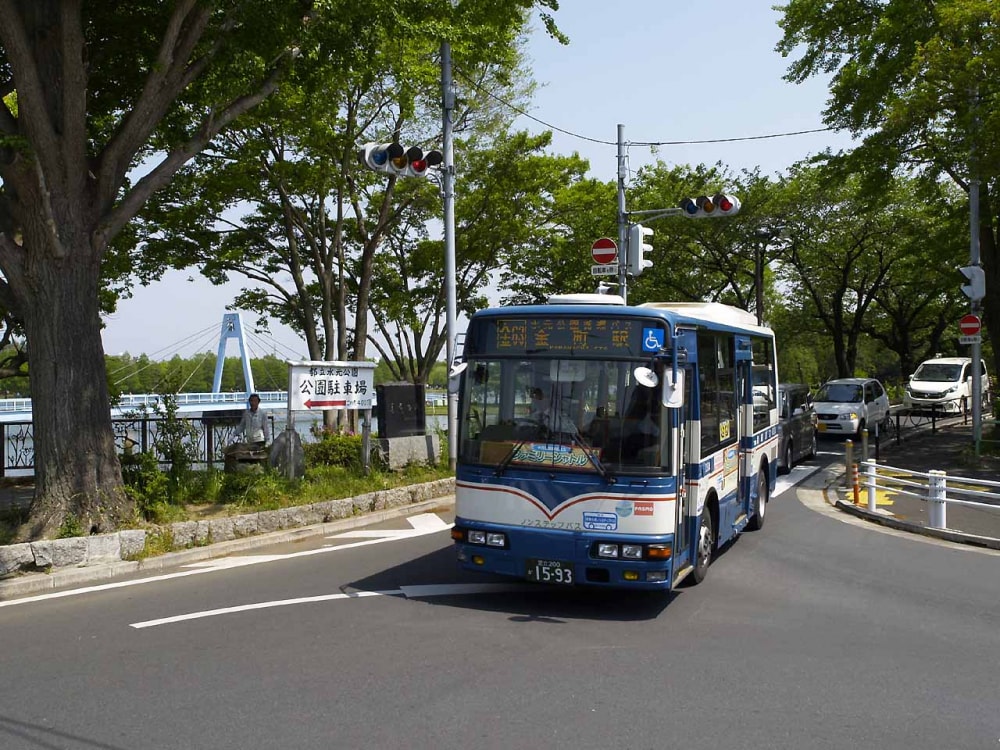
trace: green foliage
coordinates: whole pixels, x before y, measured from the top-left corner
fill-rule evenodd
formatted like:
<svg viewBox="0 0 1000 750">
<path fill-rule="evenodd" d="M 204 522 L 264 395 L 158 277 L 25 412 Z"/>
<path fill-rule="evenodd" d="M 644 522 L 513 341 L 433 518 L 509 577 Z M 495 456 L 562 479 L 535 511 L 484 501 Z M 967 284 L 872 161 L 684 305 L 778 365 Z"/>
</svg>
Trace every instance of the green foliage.
<svg viewBox="0 0 1000 750">
<path fill-rule="evenodd" d="M 306 466 L 324 465 L 340 467 L 355 471 L 360 471 L 362 467 L 362 436 L 333 431 L 322 431 L 317 441 L 303 444 Z"/>
<path fill-rule="evenodd" d="M 60 527 L 57 534 L 57 538 L 68 538 L 84 536 L 84 530 L 78 518 L 73 515 L 67 515 Z"/>
<path fill-rule="evenodd" d="M 154 445 L 155 450 L 169 463 L 166 492 L 168 501 L 175 502 L 179 500 L 181 484 L 190 472 L 192 464 L 197 460 L 199 453 L 198 441 L 199 437 L 197 430 L 191 422 L 178 417 L 178 406 L 176 395 L 165 394 L 162 405 L 164 416 L 159 422 Z"/>
</svg>

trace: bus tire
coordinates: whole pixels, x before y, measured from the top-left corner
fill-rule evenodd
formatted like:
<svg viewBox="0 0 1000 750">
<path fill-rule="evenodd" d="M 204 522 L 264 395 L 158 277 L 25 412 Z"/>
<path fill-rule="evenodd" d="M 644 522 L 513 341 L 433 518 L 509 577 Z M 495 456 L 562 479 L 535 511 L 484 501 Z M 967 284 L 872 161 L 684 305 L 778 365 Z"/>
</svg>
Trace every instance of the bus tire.
<svg viewBox="0 0 1000 750">
<path fill-rule="evenodd" d="M 768 491 L 768 485 L 766 476 L 763 467 L 759 472 L 757 477 L 756 498 L 754 505 L 753 512 L 749 520 L 748 525 L 749 530 L 754 531 L 762 529 L 764 525 L 766 507 Z"/>
<path fill-rule="evenodd" d="M 690 577 L 694 584 L 700 583 L 705 579 L 714 554 L 715 536 L 713 517 L 707 501 L 701 513 L 697 546 L 695 552 L 695 565 Z"/>
</svg>

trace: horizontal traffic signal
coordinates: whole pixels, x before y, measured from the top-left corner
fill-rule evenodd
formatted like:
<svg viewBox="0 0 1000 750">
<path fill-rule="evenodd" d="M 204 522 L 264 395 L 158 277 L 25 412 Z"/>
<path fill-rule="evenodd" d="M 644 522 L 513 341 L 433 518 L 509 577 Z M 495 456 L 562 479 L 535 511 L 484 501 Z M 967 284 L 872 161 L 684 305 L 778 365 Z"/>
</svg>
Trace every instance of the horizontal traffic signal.
<svg viewBox="0 0 1000 750">
<path fill-rule="evenodd" d="M 719 193 L 712 196 L 703 195 L 696 198 L 685 198 L 679 204 L 684 216 L 688 218 L 708 218 L 734 215 L 740 211 L 740 201 L 735 197 L 727 194 Z"/>
<path fill-rule="evenodd" d="M 425 153 L 418 145 L 406 149 L 398 143 L 366 143 L 358 152 L 359 159 L 364 166 L 374 171 L 400 176 L 424 177 L 427 173 L 429 168 L 440 165 L 443 161 L 443 154 L 437 150 L 431 150 Z"/>
</svg>

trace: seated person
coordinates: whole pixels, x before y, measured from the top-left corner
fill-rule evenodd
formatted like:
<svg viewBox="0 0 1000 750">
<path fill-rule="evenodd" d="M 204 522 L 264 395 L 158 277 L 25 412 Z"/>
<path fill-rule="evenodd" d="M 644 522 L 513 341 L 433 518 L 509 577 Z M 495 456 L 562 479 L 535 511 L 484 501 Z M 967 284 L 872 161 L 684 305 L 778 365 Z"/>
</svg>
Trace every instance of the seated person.
<svg viewBox="0 0 1000 750">
<path fill-rule="evenodd" d="M 269 421 L 263 412 L 259 410 L 260 398 L 255 392 L 248 397 L 248 408 L 243 415 L 236 434 L 243 436 L 243 441 L 234 443 L 228 446 L 223 453 L 228 456 L 239 451 L 261 451 L 271 440 L 271 429 Z"/>
</svg>

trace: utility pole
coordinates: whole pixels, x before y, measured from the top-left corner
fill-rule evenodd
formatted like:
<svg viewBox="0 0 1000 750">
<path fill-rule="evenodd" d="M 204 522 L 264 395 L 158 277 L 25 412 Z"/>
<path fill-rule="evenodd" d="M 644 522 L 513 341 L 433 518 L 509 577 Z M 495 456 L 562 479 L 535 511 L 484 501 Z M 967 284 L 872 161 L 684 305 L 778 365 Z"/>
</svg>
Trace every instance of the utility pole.
<svg viewBox="0 0 1000 750">
<path fill-rule="evenodd" d="M 443 132 L 443 157 L 442 184 L 445 252 L 447 366 L 451 369 L 455 356 L 457 307 L 454 196 L 455 169 L 454 164 L 452 114 L 454 107 L 454 90 L 452 76 L 450 43 L 444 40 L 441 45 Z M 454 472 L 457 466 L 458 442 L 457 422 L 458 394 L 449 388 L 447 402 L 448 421 L 449 467 Z"/>
<path fill-rule="evenodd" d="M 977 456 L 982 436 L 982 375 L 981 352 L 981 334 L 976 336 L 971 346 L 972 372 L 973 376 L 972 387 L 972 395 L 973 439 Z M 970 265 L 978 267 L 981 263 L 980 252 L 980 182 L 977 174 L 974 170 L 970 184 Z M 981 300 L 971 299 L 971 311 L 973 315 L 979 316 L 981 312 Z"/>
</svg>

